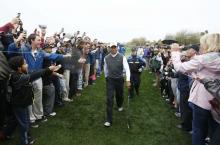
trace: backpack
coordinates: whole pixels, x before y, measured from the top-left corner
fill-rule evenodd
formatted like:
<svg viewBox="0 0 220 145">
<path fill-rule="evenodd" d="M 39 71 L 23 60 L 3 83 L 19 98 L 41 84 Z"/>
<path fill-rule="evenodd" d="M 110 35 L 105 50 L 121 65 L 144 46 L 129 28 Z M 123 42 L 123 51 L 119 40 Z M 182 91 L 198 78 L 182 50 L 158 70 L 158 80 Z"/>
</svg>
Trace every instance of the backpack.
<svg viewBox="0 0 220 145">
<path fill-rule="evenodd" d="M 156 57 L 154 57 L 151 62 L 151 65 L 153 69 L 159 70 L 161 67 L 161 62 L 156 59 Z"/>
</svg>

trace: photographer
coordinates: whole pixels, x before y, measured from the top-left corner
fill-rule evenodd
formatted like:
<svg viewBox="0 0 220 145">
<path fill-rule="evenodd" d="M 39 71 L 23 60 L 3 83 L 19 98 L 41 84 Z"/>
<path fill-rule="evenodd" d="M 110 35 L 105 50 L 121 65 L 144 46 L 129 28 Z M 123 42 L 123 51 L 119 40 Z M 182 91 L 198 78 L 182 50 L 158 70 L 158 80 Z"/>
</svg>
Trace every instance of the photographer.
<svg viewBox="0 0 220 145">
<path fill-rule="evenodd" d="M 8 56 L 7 54 L 8 58 L 12 58 L 13 57 L 22 55 L 22 52 L 20 51 L 21 49 L 18 51 L 17 48 L 21 48 L 24 47 L 25 46 L 26 38 L 26 34 L 22 33 L 20 33 L 20 35 L 18 37 L 14 42 L 15 43 L 11 43 L 8 47 Z"/>
</svg>

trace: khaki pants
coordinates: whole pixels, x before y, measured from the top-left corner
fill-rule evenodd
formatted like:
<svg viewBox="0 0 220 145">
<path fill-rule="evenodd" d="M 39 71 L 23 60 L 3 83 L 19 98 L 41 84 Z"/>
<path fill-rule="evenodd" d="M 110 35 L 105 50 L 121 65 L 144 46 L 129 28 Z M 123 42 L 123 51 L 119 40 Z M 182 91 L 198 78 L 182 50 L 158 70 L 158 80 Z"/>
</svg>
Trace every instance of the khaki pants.
<svg viewBox="0 0 220 145">
<path fill-rule="evenodd" d="M 84 86 L 88 86 L 89 77 L 90 69 L 90 64 L 88 63 L 89 64 L 84 64 L 84 82 L 85 80 Z"/>
<path fill-rule="evenodd" d="M 30 118 L 31 122 L 33 122 L 38 119 L 41 119 L 43 115 L 43 111 L 42 98 L 42 88 L 43 90 L 42 82 L 42 78 L 40 78 L 38 79 L 33 82 L 34 94 L 34 98 L 33 105 L 29 106 L 28 110 L 29 109 Z"/>
</svg>

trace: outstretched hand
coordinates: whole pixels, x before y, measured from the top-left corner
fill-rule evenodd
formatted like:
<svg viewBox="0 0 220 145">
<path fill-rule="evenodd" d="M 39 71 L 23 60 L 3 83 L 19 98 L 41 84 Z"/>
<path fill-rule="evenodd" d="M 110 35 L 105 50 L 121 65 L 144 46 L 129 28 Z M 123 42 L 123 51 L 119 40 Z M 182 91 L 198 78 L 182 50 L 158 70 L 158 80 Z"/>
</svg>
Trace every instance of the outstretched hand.
<svg viewBox="0 0 220 145">
<path fill-rule="evenodd" d="M 52 71 L 58 71 L 61 67 L 61 65 L 56 65 L 58 66 L 54 65 L 52 65 L 48 68 Z"/>
</svg>

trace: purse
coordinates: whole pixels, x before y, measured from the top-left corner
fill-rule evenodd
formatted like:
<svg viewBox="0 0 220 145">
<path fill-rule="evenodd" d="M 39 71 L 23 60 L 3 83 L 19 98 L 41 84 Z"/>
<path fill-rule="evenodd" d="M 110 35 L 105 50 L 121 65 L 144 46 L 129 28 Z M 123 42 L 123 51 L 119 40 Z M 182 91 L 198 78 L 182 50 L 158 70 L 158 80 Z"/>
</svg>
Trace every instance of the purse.
<svg viewBox="0 0 220 145">
<path fill-rule="evenodd" d="M 211 80 L 205 79 L 201 80 L 201 84 L 202 82 L 204 85 L 204 86 L 209 93 L 213 95 L 214 98 L 213 99 L 209 101 L 211 105 L 212 109 L 211 110 L 212 115 L 215 121 L 219 123 L 220 125 L 220 79 Z"/>
<path fill-rule="evenodd" d="M 214 97 L 220 101 L 220 79 L 211 80 L 205 79 L 204 78 L 201 82 L 205 85 L 204 86 L 208 92 L 212 94 Z"/>
</svg>

